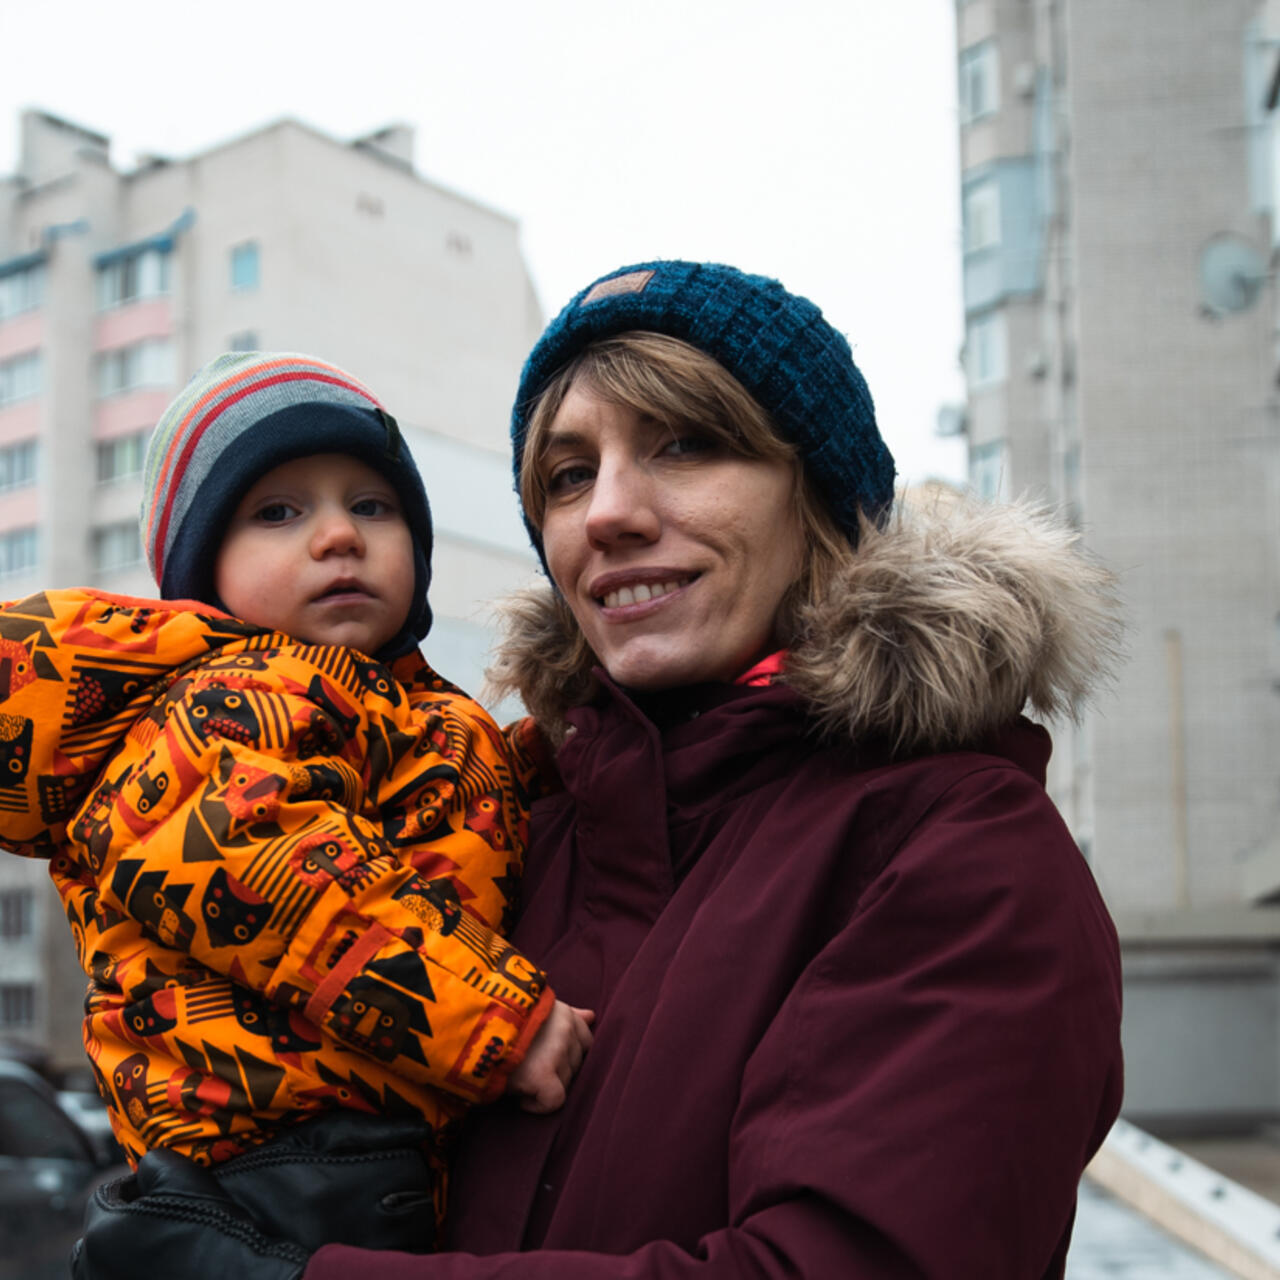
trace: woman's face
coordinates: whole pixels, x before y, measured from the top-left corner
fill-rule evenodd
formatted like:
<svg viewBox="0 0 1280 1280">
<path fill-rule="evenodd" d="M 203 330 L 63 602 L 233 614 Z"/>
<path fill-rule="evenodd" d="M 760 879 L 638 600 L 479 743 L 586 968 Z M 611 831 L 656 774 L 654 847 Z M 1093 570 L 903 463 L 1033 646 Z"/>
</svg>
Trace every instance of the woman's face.
<svg viewBox="0 0 1280 1280">
<path fill-rule="evenodd" d="M 676 433 L 630 408 L 602 400 L 587 387 L 573 385 L 552 423 L 541 468 L 549 489 L 542 531 L 549 568 L 591 647 L 612 678 L 630 689 L 657 690 L 705 681 L 731 681 L 775 647 L 775 621 L 780 602 L 801 568 L 803 540 L 793 497 L 794 463 L 745 459 L 691 431 Z"/>
</svg>

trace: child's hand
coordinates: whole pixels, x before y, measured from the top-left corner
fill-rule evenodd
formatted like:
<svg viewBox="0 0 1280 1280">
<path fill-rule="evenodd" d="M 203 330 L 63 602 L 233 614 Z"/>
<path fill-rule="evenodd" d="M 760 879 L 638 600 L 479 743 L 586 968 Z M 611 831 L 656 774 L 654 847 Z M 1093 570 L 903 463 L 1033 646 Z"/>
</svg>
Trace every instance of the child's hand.
<svg viewBox="0 0 1280 1280">
<path fill-rule="evenodd" d="M 522 1109 L 535 1114 L 549 1114 L 564 1105 L 570 1081 L 580 1068 L 585 1054 L 592 1044 L 590 1025 L 594 1018 L 594 1011 L 578 1009 L 557 1000 L 550 1014 L 536 1033 L 523 1060 L 509 1076 L 506 1092 L 520 1096 Z"/>
</svg>

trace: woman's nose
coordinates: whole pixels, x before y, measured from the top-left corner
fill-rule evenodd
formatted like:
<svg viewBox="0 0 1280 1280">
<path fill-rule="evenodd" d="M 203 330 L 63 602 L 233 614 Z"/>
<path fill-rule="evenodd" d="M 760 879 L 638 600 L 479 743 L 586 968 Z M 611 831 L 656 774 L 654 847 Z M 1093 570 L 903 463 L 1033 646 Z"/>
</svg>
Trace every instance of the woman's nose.
<svg viewBox="0 0 1280 1280">
<path fill-rule="evenodd" d="M 661 531 L 660 496 L 654 478 L 642 467 L 630 462 L 618 464 L 602 462 L 592 485 L 586 516 L 586 536 L 593 545 L 602 546 L 619 541 L 655 542 Z"/>
<path fill-rule="evenodd" d="M 311 544 L 312 555 L 316 558 L 334 554 L 361 554 L 365 546 L 358 522 L 350 512 L 343 509 L 324 509 L 318 513 L 312 533 Z"/>
</svg>

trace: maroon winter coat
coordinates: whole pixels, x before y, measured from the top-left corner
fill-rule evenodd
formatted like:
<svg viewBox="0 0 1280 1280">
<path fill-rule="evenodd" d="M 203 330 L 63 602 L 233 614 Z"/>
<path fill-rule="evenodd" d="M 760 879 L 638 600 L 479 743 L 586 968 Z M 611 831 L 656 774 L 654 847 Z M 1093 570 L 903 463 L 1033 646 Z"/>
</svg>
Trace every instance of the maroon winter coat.
<svg viewBox="0 0 1280 1280">
<path fill-rule="evenodd" d="M 1037 1280 L 1062 1274 L 1080 1171 L 1107 1132 L 1121 1102 L 1120 975 L 1116 937 L 1086 864 L 1042 788 L 1049 736 L 1025 720 L 1009 719 L 974 749 L 894 758 L 886 746 L 820 745 L 813 734 L 813 702 L 787 686 L 681 691 L 676 722 L 663 732 L 618 690 L 605 687 L 597 704 L 569 715 L 576 728 L 558 757 L 567 792 L 536 807 L 517 945 L 542 961 L 562 999 L 598 1010 L 596 1041 L 561 1113 L 537 1118 L 500 1105 L 474 1117 L 454 1183 L 451 1254 L 422 1258 L 329 1247 L 314 1256 L 305 1280 L 365 1275 L 372 1280 L 568 1280 L 917 1277 Z"/>
</svg>

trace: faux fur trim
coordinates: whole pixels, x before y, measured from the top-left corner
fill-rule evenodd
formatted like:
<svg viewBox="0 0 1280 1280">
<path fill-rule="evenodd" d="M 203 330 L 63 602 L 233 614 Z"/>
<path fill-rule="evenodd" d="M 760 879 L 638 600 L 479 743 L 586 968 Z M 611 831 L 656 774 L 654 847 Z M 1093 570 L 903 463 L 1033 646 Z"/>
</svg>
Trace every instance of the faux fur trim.
<svg viewBox="0 0 1280 1280">
<path fill-rule="evenodd" d="M 558 748 L 567 733 L 566 712 L 593 699 L 598 687 L 591 670 L 596 661 L 561 595 L 546 582 L 515 592 L 497 603 L 496 613 L 504 634 L 494 651 L 487 675 L 486 699 L 493 702 L 509 695 L 517 695 L 553 747 Z"/>
<path fill-rule="evenodd" d="M 996 505 L 965 498 L 942 498 L 921 506 L 900 503 L 886 528 L 864 527 L 858 547 L 822 604 L 805 606 L 783 677 L 806 702 L 820 733 L 849 740 L 886 739 L 904 754 L 974 744 L 1027 707 L 1041 717 L 1078 716 L 1093 691 L 1109 677 L 1118 660 L 1121 623 L 1114 576 L 1083 552 L 1078 533 L 1046 509 L 1028 504 Z M 497 688 L 518 693 L 553 742 L 563 737 L 565 711 L 593 697 L 591 657 L 562 599 L 548 587 L 530 589 L 507 603 L 507 634 L 490 675 Z"/>
</svg>

